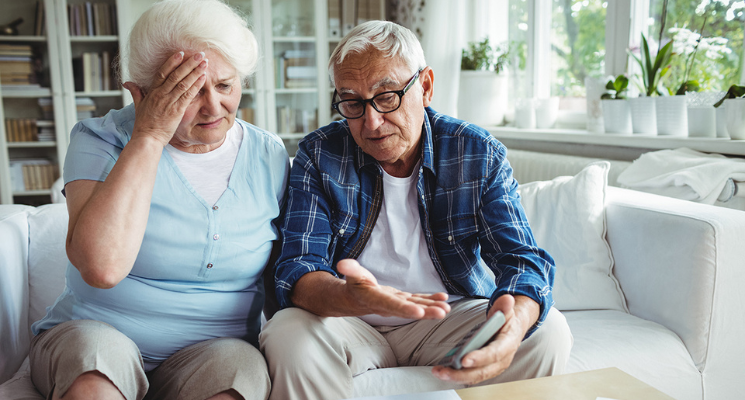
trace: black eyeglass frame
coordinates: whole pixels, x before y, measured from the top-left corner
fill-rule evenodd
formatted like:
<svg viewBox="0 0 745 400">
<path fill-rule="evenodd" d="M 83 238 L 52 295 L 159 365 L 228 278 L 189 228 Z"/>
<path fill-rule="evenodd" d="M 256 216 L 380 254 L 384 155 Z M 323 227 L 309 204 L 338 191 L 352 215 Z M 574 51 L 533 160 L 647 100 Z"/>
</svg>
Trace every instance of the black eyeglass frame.
<svg viewBox="0 0 745 400">
<path fill-rule="evenodd" d="M 384 114 L 393 112 L 399 109 L 402 103 L 402 98 L 413 85 L 424 69 L 419 69 L 402 90 L 382 92 L 368 99 L 354 99 L 342 100 L 332 103 L 332 107 L 342 116 L 347 119 L 358 119 L 363 117 L 366 112 L 368 102 L 378 113 Z M 388 111 L 382 111 L 378 109 L 374 101 L 377 97 L 389 94 L 393 93 L 399 96 L 399 102 L 397 107 Z M 363 104 L 363 110 L 362 114 L 356 117 L 348 117 L 341 111 L 339 106 L 345 102 L 358 102 Z M 338 93 L 335 89 L 332 99 L 338 97 Z"/>
</svg>

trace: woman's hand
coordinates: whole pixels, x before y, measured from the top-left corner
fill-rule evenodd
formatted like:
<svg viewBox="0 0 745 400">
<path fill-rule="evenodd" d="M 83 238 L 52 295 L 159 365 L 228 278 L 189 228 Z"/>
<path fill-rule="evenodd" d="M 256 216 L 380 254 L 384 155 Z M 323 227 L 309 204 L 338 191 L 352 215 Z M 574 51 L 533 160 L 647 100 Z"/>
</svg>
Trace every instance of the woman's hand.
<svg viewBox="0 0 745 400">
<path fill-rule="evenodd" d="M 184 52 L 179 52 L 171 56 L 161 67 L 156 75 L 151 88 L 145 92 L 133 82 L 127 82 L 123 84 L 124 88 L 130 91 L 134 100 L 136 116 L 132 139 L 140 137 L 157 139 L 164 146 L 170 142 L 183 117 L 187 107 L 200 91 L 205 81 L 206 69 L 209 63 L 202 51 L 184 59 Z"/>
</svg>

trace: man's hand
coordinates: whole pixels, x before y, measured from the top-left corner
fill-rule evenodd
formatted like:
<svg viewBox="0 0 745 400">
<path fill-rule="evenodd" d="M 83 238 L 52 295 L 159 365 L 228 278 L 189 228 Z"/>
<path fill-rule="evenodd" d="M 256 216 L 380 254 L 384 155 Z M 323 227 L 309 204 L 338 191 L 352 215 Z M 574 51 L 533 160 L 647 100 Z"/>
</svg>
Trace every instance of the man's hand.
<svg viewBox="0 0 745 400">
<path fill-rule="evenodd" d="M 308 273 L 298 280 L 293 290 L 292 300 L 295 305 L 321 316 L 359 316 L 373 314 L 384 316 L 393 316 L 412 319 L 442 319 L 450 310 L 446 293 L 424 294 L 413 294 L 401 291 L 391 287 L 379 285 L 373 275 L 355 260 L 345 259 L 337 263 L 337 271 L 346 276 L 346 281 L 337 278 L 328 273 L 320 271 Z"/>
<path fill-rule="evenodd" d="M 433 367 L 432 373 L 441 380 L 454 381 L 470 385 L 476 384 L 495 377 L 504 372 L 510 365 L 524 336 L 537 320 L 540 309 L 538 304 L 533 300 L 524 296 L 514 297 L 510 295 L 502 295 L 497 299 L 488 313 L 489 318 L 498 310 L 504 313 L 506 321 L 494 340 L 484 347 L 466 354 L 462 360 L 463 369 L 457 370 L 442 366 Z"/>
<path fill-rule="evenodd" d="M 450 310 L 450 306 L 446 301 L 449 296 L 445 293 L 437 293 L 429 295 L 423 294 L 413 294 L 401 291 L 392 287 L 378 285 L 377 281 L 372 274 L 355 260 L 351 259 L 340 260 L 337 266 L 337 271 L 346 276 L 345 293 L 351 304 L 355 304 L 361 315 L 375 314 L 387 317 L 399 317 L 411 319 L 442 319 Z"/>
</svg>

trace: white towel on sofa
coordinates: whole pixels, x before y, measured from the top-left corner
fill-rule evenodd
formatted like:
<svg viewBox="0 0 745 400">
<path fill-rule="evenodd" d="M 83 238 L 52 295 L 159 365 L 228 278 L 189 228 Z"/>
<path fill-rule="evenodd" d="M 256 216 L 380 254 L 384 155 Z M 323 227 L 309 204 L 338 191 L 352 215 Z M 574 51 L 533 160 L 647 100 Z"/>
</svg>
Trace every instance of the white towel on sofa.
<svg viewBox="0 0 745 400">
<path fill-rule="evenodd" d="M 706 154 L 686 148 L 673 149 L 646 153 L 636 160 L 618 176 L 618 181 L 622 186 L 636 190 L 708 204 L 714 204 L 730 178 L 735 181 L 745 181 L 745 160 L 729 158 L 718 154 Z"/>
</svg>

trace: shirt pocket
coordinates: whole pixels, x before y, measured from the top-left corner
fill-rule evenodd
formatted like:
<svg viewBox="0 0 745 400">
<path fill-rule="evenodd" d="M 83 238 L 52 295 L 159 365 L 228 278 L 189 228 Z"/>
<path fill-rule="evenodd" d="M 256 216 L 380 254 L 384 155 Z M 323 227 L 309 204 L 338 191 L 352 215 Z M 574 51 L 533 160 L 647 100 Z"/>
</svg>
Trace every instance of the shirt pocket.
<svg viewBox="0 0 745 400">
<path fill-rule="evenodd" d="M 479 228 L 476 215 L 467 214 L 452 218 L 446 218 L 432 222 L 432 231 L 434 239 L 441 251 L 445 251 L 444 255 L 453 251 L 457 248 L 463 248 L 474 242 L 477 238 Z"/>
</svg>

